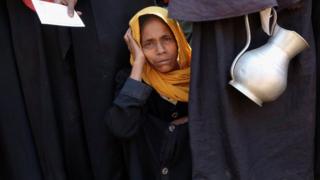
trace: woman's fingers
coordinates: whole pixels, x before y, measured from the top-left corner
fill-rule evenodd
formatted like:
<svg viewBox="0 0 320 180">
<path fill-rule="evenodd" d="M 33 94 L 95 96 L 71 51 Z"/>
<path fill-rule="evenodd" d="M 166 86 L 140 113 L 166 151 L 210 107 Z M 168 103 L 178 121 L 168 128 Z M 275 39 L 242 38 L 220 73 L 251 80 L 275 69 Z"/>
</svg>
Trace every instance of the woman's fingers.
<svg viewBox="0 0 320 180">
<path fill-rule="evenodd" d="M 74 8 L 77 2 L 77 0 L 67 0 L 68 2 L 67 7 L 68 5 L 68 15 L 71 17 L 75 16 L 74 15 Z"/>
<path fill-rule="evenodd" d="M 130 27 L 125 34 L 124 37 L 124 39 L 127 45 L 129 50 L 130 50 L 131 53 L 135 53 L 133 51 L 133 48 L 135 44 L 134 44 L 135 42 L 132 37 L 131 34 L 131 32 Z"/>
<path fill-rule="evenodd" d="M 125 34 L 124 37 L 124 39 L 127 45 L 129 50 L 133 56 L 134 59 L 138 61 L 144 61 L 144 57 L 145 58 L 142 50 L 138 44 L 134 39 L 132 35 L 131 29 L 129 28 Z M 136 59 L 137 57 L 138 59 L 138 60 Z M 143 64 L 142 62 L 141 64 Z"/>
<path fill-rule="evenodd" d="M 129 38 L 132 38 L 132 32 L 130 28 L 129 28 L 127 32 Z"/>
<path fill-rule="evenodd" d="M 140 48 L 137 43 L 134 39 L 132 35 L 132 33 L 130 29 L 129 28 L 127 35 L 129 43 L 131 47 L 137 49 L 137 50 L 140 49 Z"/>
<path fill-rule="evenodd" d="M 128 29 L 125 34 L 124 37 L 125 42 L 126 40 L 127 45 L 130 45 L 128 44 L 129 42 L 129 36 L 128 35 L 129 29 Z"/>
<path fill-rule="evenodd" d="M 75 16 L 74 15 L 74 7 L 76 6 L 77 2 L 77 0 L 54 0 L 55 3 L 61 4 L 67 6 L 68 11 L 68 15 L 71 17 Z M 83 14 L 79 11 L 77 11 L 77 14 L 79 15 Z"/>
<path fill-rule="evenodd" d="M 135 43 L 136 43 L 133 38 L 131 29 L 130 28 L 126 31 L 128 32 L 126 33 L 128 38 L 130 42 Z"/>
<path fill-rule="evenodd" d="M 128 37 L 126 36 L 125 35 L 124 39 L 127 45 L 128 49 L 131 53 L 133 53 L 130 41 Z"/>
</svg>

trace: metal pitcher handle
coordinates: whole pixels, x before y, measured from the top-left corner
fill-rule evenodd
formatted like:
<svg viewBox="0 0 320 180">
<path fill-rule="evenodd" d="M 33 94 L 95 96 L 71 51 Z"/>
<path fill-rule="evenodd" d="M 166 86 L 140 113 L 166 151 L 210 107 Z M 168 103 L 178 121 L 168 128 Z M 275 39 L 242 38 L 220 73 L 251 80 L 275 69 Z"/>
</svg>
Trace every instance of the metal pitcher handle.
<svg viewBox="0 0 320 180">
<path fill-rule="evenodd" d="M 277 13 L 275 9 L 273 8 L 268 8 L 261 11 L 260 12 L 260 19 L 262 28 L 264 32 L 270 36 L 272 36 L 274 32 L 275 28 L 277 24 Z M 273 18 L 273 22 L 272 23 L 270 28 L 270 19 Z"/>
<path fill-rule="evenodd" d="M 270 36 L 272 36 L 274 32 L 277 25 L 277 13 L 275 9 L 273 8 L 269 8 L 260 12 L 260 15 L 262 27 L 264 31 L 265 32 Z M 247 37 L 246 45 L 245 46 L 239 54 L 238 54 L 233 62 L 230 70 L 231 78 L 234 79 L 234 70 L 237 63 L 240 58 L 248 48 L 250 46 L 251 40 L 251 33 L 249 19 L 248 15 L 245 15 L 245 22 Z M 273 22 L 270 30 L 270 18 L 273 17 Z M 272 13 L 272 14 L 269 13 L 273 12 Z"/>
<path fill-rule="evenodd" d="M 234 78 L 234 72 L 235 66 L 240 58 L 248 48 L 250 46 L 251 40 L 251 33 L 249 20 L 248 15 L 245 15 L 245 22 L 247 37 L 246 44 L 244 48 L 242 50 L 236 57 L 232 64 L 230 71 L 231 77 L 233 81 Z"/>
</svg>

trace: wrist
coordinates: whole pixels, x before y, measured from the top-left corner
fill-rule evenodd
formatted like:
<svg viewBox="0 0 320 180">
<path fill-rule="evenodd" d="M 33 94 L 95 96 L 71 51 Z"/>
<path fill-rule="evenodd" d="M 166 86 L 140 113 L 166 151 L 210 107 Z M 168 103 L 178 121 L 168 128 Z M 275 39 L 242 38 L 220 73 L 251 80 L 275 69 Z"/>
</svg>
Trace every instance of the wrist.
<svg viewBox="0 0 320 180">
<path fill-rule="evenodd" d="M 131 78 L 135 80 L 140 81 L 142 80 L 143 66 L 135 66 L 135 64 L 132 68 L 131 72 L 130 77 Z"/>
</svg>

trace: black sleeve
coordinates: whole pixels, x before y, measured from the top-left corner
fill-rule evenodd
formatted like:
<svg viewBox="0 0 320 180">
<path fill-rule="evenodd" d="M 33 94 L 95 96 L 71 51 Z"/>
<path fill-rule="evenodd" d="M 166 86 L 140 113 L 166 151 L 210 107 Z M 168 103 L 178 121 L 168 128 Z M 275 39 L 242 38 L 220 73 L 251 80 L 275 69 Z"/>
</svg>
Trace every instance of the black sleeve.
<svg viewBox="0 0 320 180">
<path fill-rule="evenodd" d="M 133 136 L 137 131 L 142 123 L 145 119 L 146 113 L 146 109 L 145 104 L 152 91 L 152 88 L 145 84 L 139 81 L 134 80 L 129 77 L 124 84 L 124 85 L 119 93 L 116 97 L 111 108 L 107 111 L 105 119 L 107 126 L 114 135 L 121 138 L 129 138 Z"/>
</svg>

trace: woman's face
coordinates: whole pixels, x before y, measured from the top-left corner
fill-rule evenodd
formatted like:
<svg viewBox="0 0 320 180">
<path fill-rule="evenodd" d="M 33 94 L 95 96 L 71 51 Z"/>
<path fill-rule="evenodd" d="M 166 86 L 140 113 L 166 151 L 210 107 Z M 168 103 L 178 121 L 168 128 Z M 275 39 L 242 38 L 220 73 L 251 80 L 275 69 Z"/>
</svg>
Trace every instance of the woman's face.
<svg viewBox="0 0 320 180">
<path fill-rule="evenodd" d="M 152 67 L 158 71 L 162 73 L 166 73 L 174 70 L 179 69 L 179 65 L 177 61 L 178 50 L 176 41 L 174 36 L 172 32 L 169 28 L 161 19 L 154 17 L 150 17 L 144 24 L 142 28 L 141 35 L 141 43 L 143 52 L 147 60 Z"/>
</svg>

